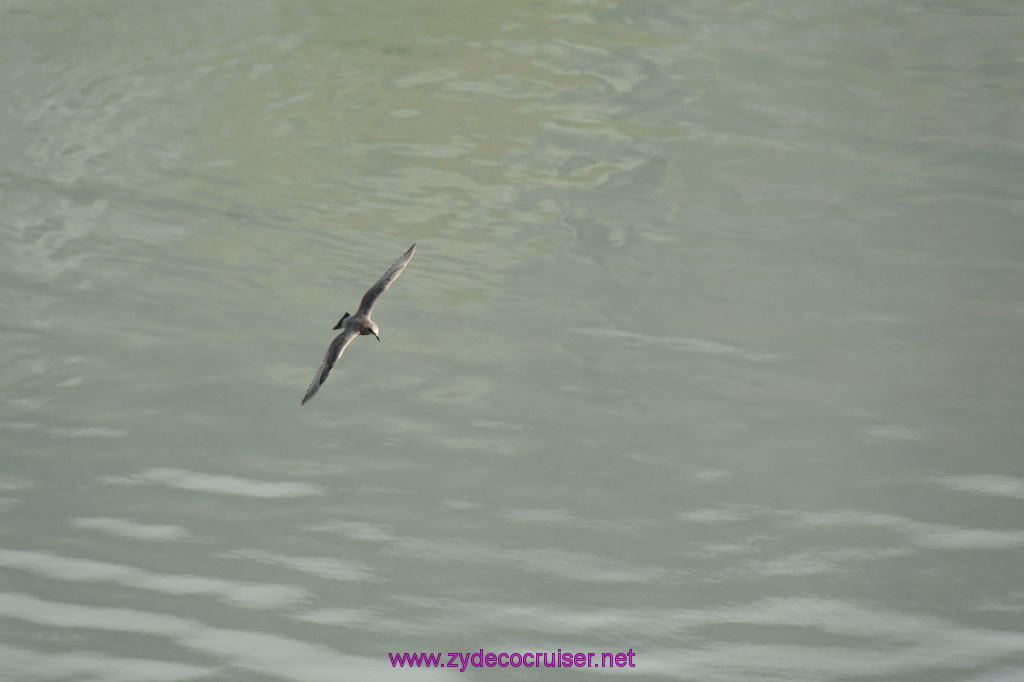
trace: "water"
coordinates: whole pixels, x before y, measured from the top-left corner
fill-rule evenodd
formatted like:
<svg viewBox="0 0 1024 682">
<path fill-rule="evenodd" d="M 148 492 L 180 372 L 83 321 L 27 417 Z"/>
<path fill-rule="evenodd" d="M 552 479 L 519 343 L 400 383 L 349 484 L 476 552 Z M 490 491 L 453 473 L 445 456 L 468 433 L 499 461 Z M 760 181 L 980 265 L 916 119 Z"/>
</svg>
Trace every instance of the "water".
<svg viewBox="0 0 1024 682">
<path fill-rule="evenodd" d="M 708 3 L 638 2 L 534 3 L 8 3 L 0 21 L 0 284 L 1 288 L 0 671 L 6 680 L 190 680 L 593 679 L 609 669 L 391 668 L 390 652 L 562 652 L 634 653 L 631 678 L 713 681 L 1024 680 L 1022 336 L 1024 329 L 1024 131 L 1021 120 L 1024 13 L 1016 2 Z M 338 318 L 412 241 L 417 256 L 374 311 L 383 341 L 356 339 L 315 401 L 298 406 Z"/>
</svg>

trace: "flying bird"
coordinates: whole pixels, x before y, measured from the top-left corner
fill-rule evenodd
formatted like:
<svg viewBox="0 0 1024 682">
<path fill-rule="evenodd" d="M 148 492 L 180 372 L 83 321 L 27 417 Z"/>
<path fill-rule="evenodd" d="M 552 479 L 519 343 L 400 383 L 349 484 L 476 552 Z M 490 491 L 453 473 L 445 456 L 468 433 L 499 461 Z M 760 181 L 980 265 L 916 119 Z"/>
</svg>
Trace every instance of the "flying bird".
<svg viewBox="0 0 1024 682">
<path fill-rule="evenodd" d="M 357 335 L 373 334 L 380 342 L 378 325 L 370 319 L 371 311 L 379 298 L 401 274 L 413 256 L 416 245 L 415 242 L 399 259 L 394 262 L 380 279 L 364 294 L 357 312 L 351 316 L 347 311 L 333 328 L 343 330 L 331 343 L 323 360 L 305 394 L 301 402 L 303 405 L 315 395 L 348 345 Z"/>
</svg>

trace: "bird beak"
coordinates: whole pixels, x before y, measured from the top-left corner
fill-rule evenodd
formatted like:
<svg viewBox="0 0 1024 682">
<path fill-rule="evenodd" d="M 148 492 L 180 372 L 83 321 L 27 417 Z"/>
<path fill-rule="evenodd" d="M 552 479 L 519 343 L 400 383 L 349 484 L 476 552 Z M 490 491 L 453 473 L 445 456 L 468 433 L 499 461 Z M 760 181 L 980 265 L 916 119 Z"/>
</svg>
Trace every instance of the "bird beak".
<svg viewBox="0 0 1024 682">
<path fill-rule="evenodd" d="M 376 333 L 374 334 L 378 341 L 379 343 L 380 341 L 379 335 L 377 335 Z"/>
</svg>

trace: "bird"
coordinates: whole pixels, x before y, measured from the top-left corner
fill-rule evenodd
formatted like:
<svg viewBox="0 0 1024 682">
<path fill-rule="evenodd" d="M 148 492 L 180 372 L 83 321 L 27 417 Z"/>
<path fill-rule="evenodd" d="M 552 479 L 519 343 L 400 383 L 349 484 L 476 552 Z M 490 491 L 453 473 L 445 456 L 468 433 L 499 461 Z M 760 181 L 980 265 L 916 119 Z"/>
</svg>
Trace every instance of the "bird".
<svg viewBox="0 0 1024 682">
<path fill-rule="evenodd" d="M 372 321 L 370 315 L 375 304 L 380 297 L 401 274 L 412 258 L 416 247 L 415 242 L 406 252 L 393 263 L 379 280 L 365 292 L 356 314 L 350 315 L 347 311 L 332 329 L 342 329 L 341 333 L 332 341 L 300 404 L 303 405 L 315 395 L 349 344 L 356 336 L 372 334 L 380 341 L 378 325 Z"/>
</svg>

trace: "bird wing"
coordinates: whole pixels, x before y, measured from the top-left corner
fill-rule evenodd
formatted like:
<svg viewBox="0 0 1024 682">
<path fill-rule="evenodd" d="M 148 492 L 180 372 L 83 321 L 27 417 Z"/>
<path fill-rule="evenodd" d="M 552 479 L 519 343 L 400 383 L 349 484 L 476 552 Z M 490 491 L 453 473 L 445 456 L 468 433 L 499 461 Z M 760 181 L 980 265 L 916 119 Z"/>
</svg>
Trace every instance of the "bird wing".
<svg viewBox="0 0 1024 682">
<path fill-rule="evenodd" d="M 318 369 L 301 402 L 303 405 L 313 397 L 326 379 L 335 363 L 339 360 L 346 347 L 358 334 L 356 330 L 347 328 L 332 341 L 321 364 Z"/>
<path fill-rule="evenodd" d="M 357 316 L 369 316 L 377 300 L 390 286 L 395 279 L 397 279 L 411 259 L 417 244 L 414 243 L 402 256 L 393 263 L 385 273 L 364 295 L 361 301 Z"/>
</svg>

